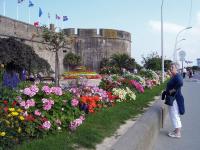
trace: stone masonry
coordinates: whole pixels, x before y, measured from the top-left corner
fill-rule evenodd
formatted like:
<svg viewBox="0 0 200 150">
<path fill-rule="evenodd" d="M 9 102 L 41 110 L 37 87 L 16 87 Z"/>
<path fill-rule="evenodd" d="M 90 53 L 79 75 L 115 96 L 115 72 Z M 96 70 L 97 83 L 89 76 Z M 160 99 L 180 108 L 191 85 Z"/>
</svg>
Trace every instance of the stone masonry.
<svg viewBox="0 0 200 150">
<path fill-rule="evenodd" d="M 65 70 L 63 66 L 63 59 L 66 53 L 71 51 L 82 57 L 82 64 L 91 70 L 98 71 L 100 62 L 104 58 L 109 58 L 112 54 L 119 53 L 126 53 L 131 57 L 131 33 L 119 30 L 109 29 L 99 29 L 99 34 L 97 33 L 97 29 L 77 29 L 77 35 L 74 28 L 66 28 L 68 29 L 63 29 L 67 39 L 69 41 L 65 48 L 59 52 L 60 68 L 61 75 Z M 36 53 L 41 57 L 47 60 L 51 66 L 54 71 L 55 58 L 53 53 L 47 50 L 42 38 L 42 29 L 26 23 L 19 21 L 6 17 L 0 15 L 0 37 L 15 37 L 20 39 L 30 46 L 32 46 Z"/>
</svg>

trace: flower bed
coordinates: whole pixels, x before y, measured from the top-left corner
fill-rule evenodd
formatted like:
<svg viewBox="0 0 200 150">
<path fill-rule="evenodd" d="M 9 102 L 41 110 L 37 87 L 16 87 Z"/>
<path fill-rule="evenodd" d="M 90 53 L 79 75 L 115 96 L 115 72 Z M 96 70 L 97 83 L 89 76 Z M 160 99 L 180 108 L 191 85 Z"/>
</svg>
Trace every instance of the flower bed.
<svg viewBox="0 0 200 150">
<path fill-rule="evenodd" d="M 86 85 L 80 85 L 79 87 L 68 89 L 68 91 L 64 91 L 59 87 L 55 87 L 48 85 L 38 84 L 40 85 L 27 85 L 22 89 L 16 91 L 16 96 L 13 100 L 8 99 L 0 100 L 0 105 L 1 109 L 0 114 L 1 115 L 0 122 L 0 138 L 4 140 L 0 140 L 0 148 L 8 147 L 12 147 L 14 144 L 19 143 L 24 140 L 28 140 L 34 138 L 40 138 L 48 134 L 59 132 L 63 130 L 74 131 L 83 123 L 87 115 L 98 112 L 116 105 L 119 101 L 120 103 L 127 102 L 132 102 L 137 99 L 137 95 L 145 92 L 145 88 L 151 88 L 148 86 L 151 82 L 151 87 L 156 85 L 152 79 L 145 80 L 140 77 L 137 78 L 129 78 L 125 76 L 124 77 L 117 75 L 105 75 L 102 80 L 99 87 Z M 143 82 L 136 81 L 138 78 Z M 141 84 L 145 81 L 145 86 Z"/>
<path fill-rule="evenodd" d="M 63 75 L 64 79 L 76 79 L 82 77 L 84 77 L 88 79 L 101 79 L 101 75 L 99 75 L 95 72 L 89 71 L 71 71 L 69 72 L 65 72 Z"/>
</svg>

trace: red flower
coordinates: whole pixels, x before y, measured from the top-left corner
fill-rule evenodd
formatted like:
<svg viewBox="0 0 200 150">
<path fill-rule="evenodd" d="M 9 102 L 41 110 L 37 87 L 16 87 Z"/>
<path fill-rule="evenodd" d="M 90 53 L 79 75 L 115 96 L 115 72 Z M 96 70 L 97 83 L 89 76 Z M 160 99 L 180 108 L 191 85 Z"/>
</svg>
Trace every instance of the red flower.
<svg viewBox="0 0 200 150">
<path fill-rule="evenodd" d="M 8 112 L 8 107 L 4 107 L 3 110 L 6 112 Z"/>
<path fill-rule="evenodd" d="M 17 103 L 17 101 L 13 101 L 12 106 L 13 108 Z"/>
<path fill-rule="evenodd" d="M 7 100 L 3 100 L 3 102 L 6 106 L 8 103 L 8 101 Z"/>
<path fill-rule="evenodd" d="M 39 119 L 43 122 L 48 121 L 48 119 L 44 117 L 42 117 Z"/>
<path fill-rule="evenodd" d="M 31 121 L 32 122 L 36 119 L 31 115 L 29 115 L 25 117 L 26 122 L 27 121 Z"/>
</svg>

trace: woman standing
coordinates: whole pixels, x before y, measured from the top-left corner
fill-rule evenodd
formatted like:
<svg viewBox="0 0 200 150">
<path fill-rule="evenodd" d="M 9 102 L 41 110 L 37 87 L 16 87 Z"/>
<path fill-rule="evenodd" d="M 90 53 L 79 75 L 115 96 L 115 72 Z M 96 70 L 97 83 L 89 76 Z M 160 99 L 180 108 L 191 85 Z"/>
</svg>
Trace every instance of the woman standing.
<svg viewBox="0 0 200 150">
<path fill-rule="evenodd" d="M 168 134 L 171 137 L 176 138 L 180 138 L 181 136 L 181 130 L 182 126 L 180 116 L 181 114 L 182 116 L 185 112 L 184 102 L 184 98 L 181 92 L 181 88 L 183 85 L 183 80 L 182 76 L 178 73 L 177 68 L 178 70 L 178 66 L 176 63 L 172 63 L 170 67 L 171 78 L 167 84 L 166 91 L 166 98 L 169 94 L 171 96 L 175 96 L 175 101 L 174 99 L 173 104 L 172 106 L 168 106 L 169 108 L 169 114 L 172 124 L 174 128 L 174 130 Z"/>
</svg>

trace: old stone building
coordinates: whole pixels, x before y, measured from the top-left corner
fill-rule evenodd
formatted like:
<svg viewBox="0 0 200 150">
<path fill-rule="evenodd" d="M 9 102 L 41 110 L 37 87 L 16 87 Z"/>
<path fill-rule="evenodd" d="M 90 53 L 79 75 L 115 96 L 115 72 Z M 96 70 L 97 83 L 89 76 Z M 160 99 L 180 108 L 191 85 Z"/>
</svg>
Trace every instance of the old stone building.
<svg viewBox="0 0 200 150">
<path fill-rule="evenodd" d="M 77 31 L 73 28 L 69 28 L 67 29 L 63 29 L 66 36 L 69 40 L 68 45 L 59 52 L 60 68 L 62 74 L 65 70 L 62 63 L 64 57 L 67 52 L 71 51 L 81 56 L 82 60 L 82 64 L 91 69 L 92 70 L 98 71 L 100 62 L 104 58 L 109 58 L 112 54 L 117 53 L 126 53 L 131 55 L 131 34 L 127 32 L 118 30 L 110 29 L 77 29 Z M 55 58 L 53 53 L 47 50 L 42 38 L 42 29 L 26 23 L 9 18 L 8 17 L 0 16 L 0 37 L 15 37 L 20 39 L 30 46 L 32 46 L 37 54 L 47 60 L 50 64 L 54 71 Z"/>
</svg>

